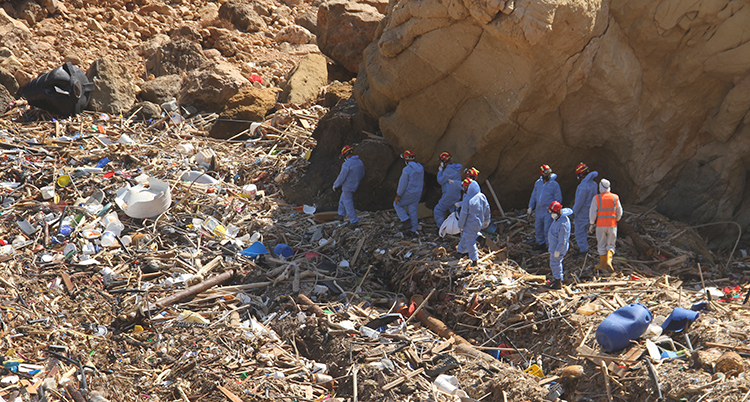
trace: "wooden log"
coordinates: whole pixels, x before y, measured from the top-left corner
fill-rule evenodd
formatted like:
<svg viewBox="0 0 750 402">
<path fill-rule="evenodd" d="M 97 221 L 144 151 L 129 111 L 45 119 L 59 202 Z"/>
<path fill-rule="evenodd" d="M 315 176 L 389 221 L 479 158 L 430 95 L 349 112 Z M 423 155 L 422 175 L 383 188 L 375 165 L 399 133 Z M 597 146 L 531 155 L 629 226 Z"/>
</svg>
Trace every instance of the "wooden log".
<svg viewBox="0 0 750 402">
<path fill-rule="evenodd" d="M 629 223 L 624 220 L 620 220 L 618 223 L 618 229 L 622 234 L 624 236 L 630 238 L 638 254 L 642 258 L 652 258 L 655 254 L 655 249 L 649 245 L 646 241 L 644 241 L 636 231 Z"/>
<path fill-rule="evenodd" d="M 300 293 L 297 297 L 297 302 L 302 305 L 307 306 L 311 310 L 313 314 L 319 317 L 325 317 L 325 314 L 322 308 L 318 306 L 313 302 L 306 296 Z"/>
</svg>

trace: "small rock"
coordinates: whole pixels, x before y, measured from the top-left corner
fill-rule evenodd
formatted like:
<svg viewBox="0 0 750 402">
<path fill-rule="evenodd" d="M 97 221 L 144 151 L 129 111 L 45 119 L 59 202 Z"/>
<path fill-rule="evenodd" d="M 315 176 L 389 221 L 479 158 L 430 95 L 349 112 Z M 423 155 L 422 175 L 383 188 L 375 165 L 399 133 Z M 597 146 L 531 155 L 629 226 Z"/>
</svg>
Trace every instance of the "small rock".
<svg viewBox="0 0 750 402">
<path fill-rule="evenodd" d="M 34 26 L 38 22 L 45 18 L 47 11 L 40 5 L 36 2 L 31 0 L 25 0 L 21 5 L 21 6 L 18 10 L 18 16 L 26 21 L 30 26 Z"/>
<path fill-rule="evenodd" d="M 229 21 L 239 29 L 248 32 L 254 32 L 266 30 L 266 24 L 258 12 L 254 9 L 252 5 L 236 0 L 231 0 L 221 5 L 219 9 L 219 18 Z"/>
<path fill-rule="evenodd" d="M 19 69 L 14 72 L 14 76 L 16 79 L 18 83 L 19 87 L 23 87 L 27 85 L 34 77 L 31 74 Z"/>
<path fill-rule="evenodd" d="M 353 90 L 353 86 L 348 83 L 334 82 L 329 85 L 326 88 L 324 97 L 323 106 L 330 108 L 335 106 L 341 102 L 344 102 L 351 98 Z"/>
<path fill-rule="evenodd" d="M 44 7 L 49 14 L 52 14 L 58 11 L 60 5 L 57 0 L 39 0 L 39 4 Z"/>
<path fill-rule="evenodd" d="M 198 30 L 192 26 L 188 25 L 182 25 L 170 32 L 170 37 L 173 41 L 178 38 L 184 38 L 194 42 L 202 42 L 204 38 L 202 36 Z"/>
<path fill-rule="evenodd" d="M 231 36 L 226 35 L 221 37 L 214 42 L 214 48 L 220 52 L 226 57 L 232 57 L 237 53 L 237 49 Z"/>
<path fill-rule="evenodd" d="M 194 106 L 202 111 L 217 112 L 221 111 L 228 100 L 233 96 L 238 93 L 241 88 L 250 82 L 232 65 L 224 62 L 207 63 L 196 69 L 188 72 L 187 76 L 183 83 L 178 99 L 181 105 Z"/>
<path fill-rule="evenodd" d="M 209 135 L 214 138 L 224 139 L 229 138 L 249 128 L 250 124 L 245 121 L 263 121 L 266 114 L 276 105 L 276 96 L 274 91 L 270 89 L 261 89 L 251 86 L 247 86 L 238 93 L 228 100 L 226 106 L 220 115 L 219 119 L 236 120 L 242 120 L 244 122 L 219 120 L 211 129 Z"/>
<path fill-rule="evenodd" d="M 214 60 L 220 58 L 222 53 L 219 50 L 215 49 L 205 49 L 204 51 L 204 55 L 209 59 L 210 59 Z"/>
<path fill-rule="evenodd" d="M 152 102 L 156 104 L 161 104 L 177 97 L 181 88 L 182 78 L 179 74 L 172 74 L 163 76 L 144 82 L 141 86 L 141 91 L 138 97 L 144 101 Z"/>
<path fill-rule="evenodd" d="M 104 29 L 103 28 L 99 22 L 92 18 L 88 20 L 88 29 L 92 31 L 97 32 L 104 33 Z"/>
<path fill-rule="evenodd" d="M 733 377 L 738 375 L 744 371 L 744 362 L 742 358 L 735 352 L 724 352 L 715 363 L 715 371 L 726 374 L 728 378 L 729 377 Z"/>
<path fill-rule="evenodd" d="M 11 94 L 4 86 L 0 86 L 0 114 L 4 113 L 8 108 L 8 107 L 15 99 Z"/>
<path fill-rule="evenodd" d="M 75 65 L 80 67 L 81 65 L 81 61 L 80 57 L 76 54 L 69 54 L 64 57 L 64 63 L 69 62 Z"/>
<path fill-rule="evenodd" d="M 131 110 L 126 114 L 129 116 L 135 113 L 134 120 L 145 120 L 159 118 L 161 115 L 161 107 L 157 104 L 147 101 L 143 101 L 135 104 Z"/>
<path fill-rule="evenodd" d="M 5 87 L 11 95 L 17 94 L 20 87 L 19 86 L 18 82 L 14 76 L 7 70 L 1 67 L 0 68 L 0 86 Z"/>
<path fill-rule="evenodd" d="M 701 350 L 695 351 L 691 354 L 690 359 L 690 365 L 692 368 L 706 370 L 711 370 L 716 362 L 721 356 L 720 352 L 712 349 L 713 350 Z"/>
<path fill-rule="evenodd" d="M 15 31 L 19 35 L 27 38 L 31 36 L 31 32 L 27 26 L 21 22 L 9 16 L 4 8 L 0 7 L 0 44 L 6 40 L 3 37 Z"/>
<path fill-rule="evenodd" d="M 305 28 L 313 34 L 317 34 L 317 12 L 315 11 L 308 10 L 300 14 L 295 17 L 295 24 L 296 24 Z"/>
<path fill-rule="evenodd" d="M 170 39 L 167 35 L 161 34 L 157 34 L 138 47 L 138 51 L 144 58 L 148 58 L 154 55 L 162 46 L 170 41 Z"/>
<path fill-rule="evenodd" d="M 178 38 L 162 45 L 157 52 L 147 59 L 146 66 L 146 70 L 147 74 L 153 74 L 156 76 L 175 74 L 186 71 L 194 70 L 208 61 L 201 46 L 197 43 L 184 38 Z"/>
<path fill-rule="evenodd" d="M 219 18 L 218 14 L 219 6 L 214 3 L 207 3 L 201 7 L 196 11 L 201 21 L 209 22 L 215 20 Z"/>
<path fill-rule="evenodd" d="M 7 58 L 13 56 L 13 53 L 9 48 L 5 47 L 0 47 L 0 58 Z"/>
<path fill-rule="evenodd" d="M 315 37 L 312 33 L 303 27 L 296 25 L 290 25 L 280 30 L 275 37 L 275 42 L 288 42 L 292 44 L 305 44 L 313 42 Z"/>
</svg>

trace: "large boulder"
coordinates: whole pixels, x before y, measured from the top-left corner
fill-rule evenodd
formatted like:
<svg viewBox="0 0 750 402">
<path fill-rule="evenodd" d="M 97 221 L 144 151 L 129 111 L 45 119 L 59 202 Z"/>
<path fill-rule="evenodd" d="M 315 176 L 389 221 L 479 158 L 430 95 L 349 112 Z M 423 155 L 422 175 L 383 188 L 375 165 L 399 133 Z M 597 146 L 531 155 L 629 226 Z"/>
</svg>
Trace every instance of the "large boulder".
<svg viewBox="0 0 750 402">
<path fill-rule="evenodd" d="M 147 74 L 152 74 L 156 77 L 173 74 L 193 70 L 201 66 L 209 60 L 204 54 L 201 45 L 184 37 L 179 37 L 162 45 L 146 60 L 146 70 Z"/>
<path fill-rule="evenodd" d="M 332 0 L 323 3 L 318 10 L 316 27 L 317 43 L 322 53 L 343 66 L 348 70 L 356 74 L 359 70 L 359 66 L 363 59 L 363 51 L 374 39 L 379 23 L 384 17 L 375 7 L 368 5 L 345 0 Z"/>
<path fill-rule="evenodd" d="M 88 108 L 95 111 L 117 114 L 129 111 L 135 102 L 135 95 L 132 83 L 132 79 L 124 66 L 113 58 L 109 56 L 104 57 L 95 61 L 89 68 L 86 74 L 88 78 L 94 85 L 94 89 L 91 93 L 91 97 Z"/>
<path fill-rule="evenodd" d="M 161 76 L 149 81 L 144 82 L 141 86 L 141 91 L 139 95 L 140 99 L 158 104 L 170 101 L 172 98 L 176 98 L 180 91 L 182 80 L 181 74 L 172 74 L 170 75 Z"/>
<path fill-rule="evenodd" d="M 292 103 L 299 104 L 314 100 L 316 99 L 322 87 L 327 84 L 327 69 L 326 60 L 324 56 L 317 54 L 308 54 L 288 73 L 286 81 L 282 86 L 281 100 L 285 103 Z"/>
<path fill-rule="evenodd" d="M 268 27 L 259 13 L 258 7 L 244 1 L 236 0 L 231 0 L 221 5 L 218 12 L 219 18 L 229 21 L 242 31 L 251 32 L 263 31 Z"/>
<path fill-rule="evenodd" d="M 571 206 L 575 189 L 574 167 L 583 160 L 608 179 L 625 204 L 650 206 L 669 216 L 695 223 L 736 220 L 745 228 L 750 224 L 750 182 L 748 174 L 750 148 L 750 38 L 743 32 L 750 23 L 750 9 L 728 1 L 697 2 L 670 0 L 539 0 L 482 2 L 425 0 L 391 3 L 379 37 L 364 52 L 365 61 L 355 84 L 355 97 L 363 111 L 377 120 L 385 138 L 399 152 L 409 147 L 417 153 L 429 172 L 437 168 L 439 152 L 449 150 L 456 161 L 480 169 L 480 180 L 490 178 L 504 207 L 525 207 L 541 163 L 550 164 L 560 174 L 565 206 Z"/>
<path fill-rule="evenodd" d="M 253 86 L 246 86 L 238 93 L 229 99 L 224 109 L 219 116 L 219 120 L 214 124 L 210 131 L 209 135 L 214 138 L 225 139 L 232 137 L 250 128 L 251 122 L 263 122 L 267 113 L 276 105 L 276 94 L 273 90 L 266 88 L 257 88 Z"/>
<path fill-rule="evenodd" d="M 239 92 L 242 87 L 249 84 L 249 80 L 243 76 L 241 72 L 228 63 L 219 62 L 205 64 L 200 68 L 188 72 L 179 94 L 179 105 L 194 106 L 200 110 L 212 112 L 220 112 L 223 108 L 225 103 L 233 96 Z"/>
</svg>

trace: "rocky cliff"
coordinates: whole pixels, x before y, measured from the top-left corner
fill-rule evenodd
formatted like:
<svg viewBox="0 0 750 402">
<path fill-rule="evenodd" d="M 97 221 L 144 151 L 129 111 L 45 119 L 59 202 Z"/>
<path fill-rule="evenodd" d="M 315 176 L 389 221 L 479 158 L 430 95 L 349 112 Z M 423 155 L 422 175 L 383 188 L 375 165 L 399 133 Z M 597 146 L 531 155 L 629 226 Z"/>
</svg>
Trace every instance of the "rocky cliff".
<svg viewBox="0 0 750 402">
<path fill-rule="evenodd" d="M 354 93 L 361 110 L 377 120 L 384 137 L 398 152 L 410 147 L 430 171 L 436 170 L 439 152 L 447 150 L 462 164 L 476 166 L 493 184 L 505 207 L 525 207 L 540 164 L 549 164 L 558 172 L 565 192 L 565 205 L 573 204 L 574 166 L 583 160 L 611 181 L 625 203 L 655 206 L 670 217 L 698 223 L 733 219 L 746 227 L 750 221 L 750 129 L 748 125 L 750 102 L 750 4 L 746 1 L 708 0 L 498 0 L 474 1 L 392 0 L 374 42 L 366 48 Z"/>
</svg>

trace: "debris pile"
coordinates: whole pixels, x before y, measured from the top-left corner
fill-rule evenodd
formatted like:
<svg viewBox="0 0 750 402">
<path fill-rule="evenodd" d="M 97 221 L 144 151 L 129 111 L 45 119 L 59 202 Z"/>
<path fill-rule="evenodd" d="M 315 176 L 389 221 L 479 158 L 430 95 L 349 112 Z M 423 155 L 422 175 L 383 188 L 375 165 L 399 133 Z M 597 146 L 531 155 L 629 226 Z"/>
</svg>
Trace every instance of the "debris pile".
<svg viewBox="0 0 750 402">
<path fill-rule="evenodd" d="M 497 212 L 483 240 L 477 268 L 455 254 L 456 236 L 439 237 L 431 219 L 423 220 L 420 237 L 405 238 L 392 211 L 362 212 L 359 227 L 350 226 L 322 206 L 286 204 L 280 184 L 299 178 L 316 143 L 311 134 L 326 109 L 316 106 L 305 109 L 281 108 L 243 133 L 250 139 L 216 140 L 205 136 L 217 115 L 168 113 L 156 120 L 135 121 L 135 117 L 86 113 L 60 121 L 19 103 L 0 119 L 1 172 L 0 301 L 2 370 L 0 396 L 5 401 L 136 401 L 385 400 L 486 401 L 710 399 L 739 401 L 749 397 L 748 352 L 747 257 L 730 259 L 734 252 L 713 255 L 694 230 L 650 211 L 626 208 L 613 276 L 598 277 L 591 256 L 569 256 L 564 263 L 567 282 L 559 292 L 545 287 L 549 254 L 532 250 L 533 220 L 517 211 Z M 602 322 L 638 310 L 642 325 L 628 333 L 605 332 Z M 604 336 L 615 337 L 625 345 L 605 353 Z"/>
</svg>

